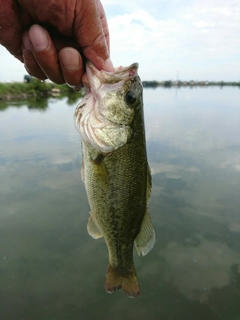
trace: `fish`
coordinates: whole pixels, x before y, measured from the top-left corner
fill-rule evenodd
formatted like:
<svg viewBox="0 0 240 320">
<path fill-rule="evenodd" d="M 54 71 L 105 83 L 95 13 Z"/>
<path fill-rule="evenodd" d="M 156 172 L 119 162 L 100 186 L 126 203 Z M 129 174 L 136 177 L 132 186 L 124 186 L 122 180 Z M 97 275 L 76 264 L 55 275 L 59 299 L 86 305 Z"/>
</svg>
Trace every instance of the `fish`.
<svg viewBox="0 0 240 320">
<path fill-rule="evenodd" d="M 147 157 L 143 108 L 143 91 L 141 81 L 138 75 L 138 63 L 134 63 L 127 67 L 115 68 L 114 72 L 99 71 L 91 62 L 87 62 L 86 69 L 90 89 L 76 108 L 74 116 L 75 120 L 75 126 L 81 135 L 82 155 L 82 163 L 81 174 L 90 207 L 90 214 L 87 226 L 88 233 L 95 239 L 104 237 L 108 250 L 109 260 L 105 283 L 105 288 L 107 292 L 111 293 L 121 288 L 129 297 L 138 297 L 140 293 L 140 287 L 133 259 L 133 249 L 134 243 L 138 254 L 144 256 L 153 248 L 155 241 L 155 231 L 149 213 L 148 206 L 152 185 L 152 179 Z"/>
</svg>

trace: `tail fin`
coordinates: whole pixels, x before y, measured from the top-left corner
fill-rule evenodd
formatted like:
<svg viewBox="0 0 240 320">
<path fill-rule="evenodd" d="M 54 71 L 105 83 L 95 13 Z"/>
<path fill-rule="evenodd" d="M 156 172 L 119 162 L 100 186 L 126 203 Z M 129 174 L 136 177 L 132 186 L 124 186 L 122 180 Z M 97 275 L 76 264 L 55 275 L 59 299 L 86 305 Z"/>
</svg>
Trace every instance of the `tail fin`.
<svg viewBox="0 0 240 320">
<path fill-rule="evenodd" d="M 121 288 L 129 297 L 138 297 L 140 294 L 140 290 L 138 281 L 135 268 L 134 265 L 129 269 L 124 271 L 120 270 L 117 268 L 115 268 L 109 264 L 106 276 L 105 289 L 108 293 L 111 293 Z"/>
</svg>

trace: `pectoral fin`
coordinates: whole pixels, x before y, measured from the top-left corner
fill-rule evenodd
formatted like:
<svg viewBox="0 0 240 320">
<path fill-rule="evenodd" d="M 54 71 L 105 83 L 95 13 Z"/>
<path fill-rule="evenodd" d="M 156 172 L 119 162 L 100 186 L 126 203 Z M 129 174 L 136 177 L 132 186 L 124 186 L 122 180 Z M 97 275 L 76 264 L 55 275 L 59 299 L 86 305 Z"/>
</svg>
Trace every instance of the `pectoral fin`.
<svg viewBox="0 0 240 320">
<path fill-rule="evenodd" d="M 147 183 L 146 198 L 148 203 L 150 198 L 152 186 L 152 181 L 151 170 L 148 164 L 147 177 Z"/>
<path fill-rule="evenodd" d="M 99 228 L 93 214 L 90 211 L 90 216 L 88 220 L 87 229 L 88 232 L 90 236 L 91 236 L 95 239 L 101 238 L 103 236 L 102 233 Z"/>
<path fill-rule="evenodd" d="M 138 255 L 139 255 L 142 253 L 143 256 L 147 254 L 153 247 L 155 242 L 155 233 L 151 220 L 150 216 L 148 211 L 146 211 L 140 230 L 140 231 L 135 240 L 135 245 Z"/>
<path fill-rule="evenodd" d="M 84 168 L 84 162 L 83 151 L 83 147 L 81 143 L 82 155 L 82 159 L 81 174 L 82 182 L 85 183 Z"/>
<path fill-rule="evenodd" d="M 84 161 L 82 158 L 82 162 L 81 173 L 82 182 L 85 183 L 84 174 Z"/>
</svg>

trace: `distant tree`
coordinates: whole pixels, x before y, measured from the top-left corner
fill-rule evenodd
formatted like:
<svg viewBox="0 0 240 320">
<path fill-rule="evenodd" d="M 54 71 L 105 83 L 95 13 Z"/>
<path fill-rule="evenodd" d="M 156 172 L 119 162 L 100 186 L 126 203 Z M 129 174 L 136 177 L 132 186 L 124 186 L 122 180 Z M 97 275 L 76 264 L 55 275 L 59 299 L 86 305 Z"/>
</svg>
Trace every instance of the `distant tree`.
<svg viewBox="0 0 240 320">
<path fill-rule="evenodd" d="M 28 75 L 24 75 L 24 81 L 25 83 L 29 83 L 31 81 L 32 77 L 33 76 Z"/>
<path fill-rule="evenodd" d="M 172 85 L 172 81 L 170 80 L 164 82 L 164 87 L 171 87 Z"/>
</svg>

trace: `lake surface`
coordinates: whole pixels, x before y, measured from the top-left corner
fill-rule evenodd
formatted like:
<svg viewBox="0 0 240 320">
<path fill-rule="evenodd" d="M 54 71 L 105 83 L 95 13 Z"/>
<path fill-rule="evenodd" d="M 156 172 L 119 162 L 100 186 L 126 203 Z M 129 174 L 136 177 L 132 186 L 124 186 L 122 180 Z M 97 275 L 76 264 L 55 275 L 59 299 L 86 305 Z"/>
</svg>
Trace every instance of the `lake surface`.
<svg viewBox="0 0 240 320">
<path fill-rule="evenodd" d="M 35 320 L 120 319 L 209 320 L 240 320 L 240 90 L 234 87 L 222 88 L 195 88 L 173 89 L 144 89 L 145 117 L 148 157 L 153 176 L 153 187 L 150 205 L 150 211 L 157 237 L 155 247 L 146 257 L 139 257 L 134 253 L 135 263 L 141 288 L 141 297 L 131 300 L 121 290 L 111 295 L 103 291 L 108 258 L 107 250 L 103 240 L 94 240 L 88 234 L 86 228 L 89 209 L 83 184 L 80 175 L 81 158 L 80 137 L 73 124 L 73 114 L 77 104 L 66 99 L 24 104 L 0 103 L 0 320 Z"/>
</svg>

